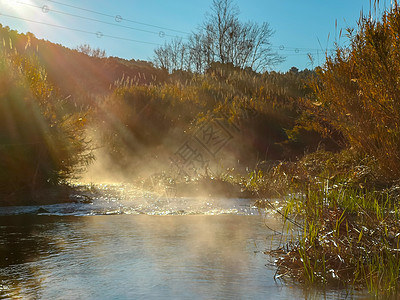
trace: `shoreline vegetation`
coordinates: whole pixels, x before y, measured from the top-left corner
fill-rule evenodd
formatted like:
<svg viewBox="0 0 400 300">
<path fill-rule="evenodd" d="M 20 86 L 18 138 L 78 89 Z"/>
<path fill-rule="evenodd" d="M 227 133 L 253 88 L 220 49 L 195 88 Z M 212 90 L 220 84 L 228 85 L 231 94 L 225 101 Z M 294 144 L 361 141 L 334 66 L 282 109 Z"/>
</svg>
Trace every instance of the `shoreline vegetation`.
<svg viewBox="0 0 400 300">
<path fill-rule="evenodd" d="M 333 56 L 327 58 L 325 65 L 317 71 L 317 75 L 311 83 L 314 92 L 304 101 L 308 108 L 310 120 L 328 134 L 339 133 L 345 148 L 337 152 L 318 151 L 305 155 L 288 170 L 275 170 L 263 180 L 281 180 L 292 196 L 287 197 L 285 207 L 282 212 L 287 219 L 287 225 L 299 232 L 298 236 L 285 244 L 279 249 L 266 252 L 277 258 L 277 277 L 290 277 L 302 283 L 332 288 L 367 289 L 375 297 L 397 298 L 399 293 L 400 268 L 399 177 L 399 99 L 400 60 L 398 55 L 400 48 L 400 9 L 397 2 L 392 9 L 384 13 L 381 20 L 366 17 L 360 19 L 358 31 L 348 30 L 350 45 L 345 48 L 338 48 Z"/>
<path fill-rule="evenodd" d="M 362 16 L 358 29 L 348 29 L 349 46 L 337 48 L 335 53 L 327 57 L 324 65 L 313 70 L 299 70 L 295 67 L 284 73 L 256 69 L 238 57 L 198 57 L 200 64 L 194 72 L 190 64 L 178 63 L 173 49 L 189 49 L 190 45 L 174 42 L 175 48 L 168 44 L 157 49 L 155 63 L 109 57 L 101 50 L 84 45 L 73 50 L 38 39 L 32 33 L 22 34 L 0 25 L 0 205 L 46 204 L 63 201 L 77 201 L 72 195 L 80 195 L 88 202 L 90 197 L 70 183 L 91 172 L 106 180 L 120 178 L 149 190 L 172 186 L 179 196 L 206 190 L 205 194 L 254 198 L 260 208 L 274 208 L 267 199 L 280 197 L 284 205 L 278 212 L 284 216 L 288 229 L 300 233 L 279 248 L 265 251 L 276 258 L 277 278 L 289 277 L 301 283 L 329 288 L 364 289 L 377 296 L 393 297 L 399 294 L 400 266 L 400 85 L 400 8 L 396 2 L 379 20 Z M 234 26 L 250 26 L 266 42 L 272 33 L 267 24 L 239 23 L 233 1 L 215 0 L 213 12 L 217 13 L 224 8 Z M 243 37 L 232 34 L 218 38 L 215 24 L 209 24 L 194 37 L 211 40 L 210 48 L 230 49 L 228 45 L 238 45 Z M 281 58 L 267 51 L 261 66 Z M 171 166 L 171 156 L 180 158 L 180 162 Z M 194 53 L 185 50 L 181 57 L 187 59 Z M 216 22 L 217 18 L 210 18 L 205 22 Z"/>
</svg>

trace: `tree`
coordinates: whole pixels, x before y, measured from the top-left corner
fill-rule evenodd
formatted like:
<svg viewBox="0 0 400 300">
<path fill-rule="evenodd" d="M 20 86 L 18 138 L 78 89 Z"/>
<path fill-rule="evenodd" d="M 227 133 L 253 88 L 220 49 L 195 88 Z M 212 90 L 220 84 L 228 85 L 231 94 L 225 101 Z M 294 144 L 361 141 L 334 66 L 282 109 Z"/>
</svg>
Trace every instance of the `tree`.
<svg viewBox="0 0 400 300">
<path fill-rule="evenodd" d="M 93 48 L 88 44 L 82 44 L 78 46 L 77 46 L 76 50 L 79 52 L 80 52 L 89 56 L 99 58 L 103 58 L 107 57 L 106 52 L 105 50 L 101 50 L 100 48 Z"/>
<path fill-rule="evenodd" d="M 155 56 L 154 63 L 159 67 L 165 69 L 169 71 L 188 69 L 188 58 L 187 47 L 180 38 L 174 38 L 170 43 L 166 43 L 163 47 L 158 47 L 155 51 Z"/>
<path fill-rule="evenodd" d="M 65 101 L 59 95 L 55 87 L 47 80 L 47 76 L 36 55 L 21 54 L 17 51 L 2 48 L 0 52 L 0 84 L 1 88 L 0 100 L 0 197 L 17 193 L 31 192 L 32 197 L 40 189 L 65 183 L 75 178 L 77 174 L 84 171 L 86 167 L 93 159 L 90 143 L 85 134 L 85 125 L 86 119 L 84 113 L 69 113 Z"/>
<path fill-rule="evenodd" d="M 174 40 L 166 43 L 155 50 L 154 62 L 156 66 L 164 68 L 171 72 L 178 69 L 183 69 L 198 72 L 202 72 L 208 68 L 213 62 L 220 62 L 224 64 L 232 64 L 236 67 L 245 68 L 250 68 L 256 71 L 264 71 L 270 67 L 283 61 L 283 57 L 272 51 L 270 39 L 274 32 L 269 26 L 269 24 L 265 22 L 260 25 L 254 22 L 248 22 L 244 23 L 239 20 L 239 8 L 234 4 L 232 0 L 214 0 L 210 11 L 200 29 L 191 35 L 187 43 L 183 43 L 182 40 Z"/>
</svg>

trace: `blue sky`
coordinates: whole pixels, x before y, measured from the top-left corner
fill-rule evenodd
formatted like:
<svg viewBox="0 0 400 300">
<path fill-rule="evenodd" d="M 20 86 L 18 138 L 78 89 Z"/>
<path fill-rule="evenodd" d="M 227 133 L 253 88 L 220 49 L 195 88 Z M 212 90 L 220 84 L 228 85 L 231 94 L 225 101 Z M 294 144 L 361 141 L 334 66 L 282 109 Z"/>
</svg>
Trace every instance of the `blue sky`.
<svg viewBox="0 0 400 300">
<path fill-rule="evenodd" d="M 206 13 L 210 8 L 212 0 L 197 1 L 191 0 L 117 0 L 113 1 L 91 0 L 0 0 L 0 23 L 20 32 L 32 32 L 38 37 L 72 48 L 84 43 L 106 50 L 108 55 L 131 59 L 150 60 L 153 55 L 153 49 L 174 36 L 185 37 L 202 23 Z M 271 40 L 274 50 L 286 57 L 286 61 L 273 69 L 279 71 L 286 71 L 294 66 L 300 69 L 315 67 L 324 62 L 325 51 L 333 48 L 334 42 L 347 43 L 344 35 L 339 39 L 339 31 L 348 27 L 355 27 L 361 11 L 368 12 L 370 8 L 370 0 L 286 0 L 282 1 L 272 0 L 235 0 L 241 11 L 240 16 L 241 21 L 253 20 L 260 23 L 268 22 L 275 33 Z M 390 5 L 390 0 L 382 1 L 381 9 Z M 308 54 L 312 55 L 313 63 L 309 61 Z M 47 24 L 61 26 L 56 27 Z"/>
</svg>

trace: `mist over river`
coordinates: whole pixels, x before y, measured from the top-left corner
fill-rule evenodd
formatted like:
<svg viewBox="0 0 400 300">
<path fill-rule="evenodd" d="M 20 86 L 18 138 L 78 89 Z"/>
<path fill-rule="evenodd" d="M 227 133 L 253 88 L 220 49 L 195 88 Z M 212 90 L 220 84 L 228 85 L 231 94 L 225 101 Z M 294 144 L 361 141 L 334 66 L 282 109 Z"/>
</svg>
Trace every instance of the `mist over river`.
<svg viewBox="0 0 400 300">
<path fill-rule="evenodd" d="M 276 269 L 271 258 L 264 251 L 278 246 L 282 236 L 273 231 L 282 231 L 282 221 L 271 213 L 265 211 L 261 212 L 252 206 L 253 200 L 242 199 L 182 198 L 165 198 L 149 194 L 139 194 L 123 185 L 102 186 L 107 193 L 90 203 L 75 203 L 40 206 L 0 208 L 0 298 L 43 299 L 283 299 L 321 297 L 329 299 L 346 298 L 346 291 L 321 292 L 305 289 L 288 281 L 273 280 Z"/>
</svg>

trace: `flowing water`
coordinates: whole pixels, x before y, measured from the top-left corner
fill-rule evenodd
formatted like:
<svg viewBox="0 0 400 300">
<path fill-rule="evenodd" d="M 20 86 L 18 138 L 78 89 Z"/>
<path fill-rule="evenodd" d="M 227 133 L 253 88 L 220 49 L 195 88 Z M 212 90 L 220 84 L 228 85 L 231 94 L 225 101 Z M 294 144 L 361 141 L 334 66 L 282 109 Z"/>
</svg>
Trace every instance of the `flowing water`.
<svg viewBox="0 0 400 300">
<path fill-rule="evenodd" d="M 314 290 L 307 290 L 289 281 L 274 281 L 275 269 L 272 258 L 265 255 L 263 251 L 277 246 L 282 236 L 273 230 L 282 231 L 282 222 L 271 213 L 265 212 L 261 213 L 252 206 L 252 201 L 243 199 L 215 199 L 159 197 L 149 193 L 141 193 L 127 185 L 101 186 L 101 194 L 91 203 L 49 205 L 38 207 L 16 207 L 0 208 L 0 299 L 14 298 L 29 299 L 278 299 L 309 298 L 342 299 L 348 296 L 345 291 L 322 292 Z"/>
</svg>

